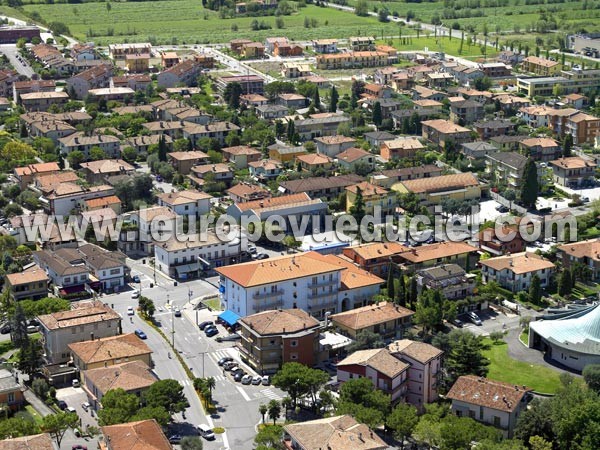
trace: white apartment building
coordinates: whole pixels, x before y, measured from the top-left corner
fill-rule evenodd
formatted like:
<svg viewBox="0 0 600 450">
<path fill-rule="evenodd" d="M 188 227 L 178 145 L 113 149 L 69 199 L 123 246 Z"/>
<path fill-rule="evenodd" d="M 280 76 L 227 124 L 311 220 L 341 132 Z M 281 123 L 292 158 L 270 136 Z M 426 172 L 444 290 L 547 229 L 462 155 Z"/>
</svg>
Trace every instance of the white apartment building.
<svg viewBox="0 0 600 450">
<path fill-rule="evenodd" d="M 155 242 L 154 251 L 156 268 L 169 276 L 181 279 L 196 278 L 204 272 L 210 272 L 213 268 L 239 263 L 241 252 L 247 250 L 246 241 L 235 238 L 229 241 L 221 241 L 213 231 L 209 231 L 204 234 L 194 236 L 194 240 L 179 240 L 175 236 L 165 242 Z"/>
<path fill-rule="evenodd" d="M 125 253 L 137 251 L 147 255 L 154 253 L 154 242 L 153 235 L 159 237 L 164 235 L 164 233 L 173 233 L 176 229 L 176 220 L 177 214 L 167 207 L 163 206 L 157 206 L 138 210 L 130 213 L 130 227 L 135 228 L 130 231 L 122 231 L 120 239 L 121 243 L 120 247 Z"/>
<path fill-rule="evenodd" d="M 484 283 L 491 281 L 495 281 L 502 287 L 515 293 L 528 290 L 534 275 L 537 275 L 540 279 L 542 287 L 547 287 L 555 270 L 554 264 L 541 256 L 533 253 L 522 252 L 510 255 L 506 255 L 487 259 L 479 262 L 482 268 L 482 279 Z"/>
<path fill-rule="evenodd" d="M 185 216 L 189 216 L 191 215 L 197 217 L 210 213 L 210 200 L 212 196 L 206 193 L 195 190 L 184 190 L 177 192 L 158 194 L 158 205 L 167 207 L 168 208 L 178 215 Z"/>
<path fill-rule="evenodd" d="M 286 309 L 300 308 L 317 318 L 324 318 L 326 312 L 334 313 L 339 312 L 344 298 L 357 298 L 365 294 L 366 287 L 377 294 L 382 280 L 376 277 L 347 277 L 348 272 L 358 271 L 362 275 L 362 270 L 336 262 L 341 259 L 333 255 L 323 255 L 313 251 L 291 256 L 284 256 L 218 268 L 217 272 L 220 276 L 220 292 L 221 300 L 225 308 L 243 317 L 263 311 L 281 308 Z M 350 300 L 345 304 L 353 304 L 356 300 Z M 347 280 L 353 278 L 352 284 Z"/>
</svg>

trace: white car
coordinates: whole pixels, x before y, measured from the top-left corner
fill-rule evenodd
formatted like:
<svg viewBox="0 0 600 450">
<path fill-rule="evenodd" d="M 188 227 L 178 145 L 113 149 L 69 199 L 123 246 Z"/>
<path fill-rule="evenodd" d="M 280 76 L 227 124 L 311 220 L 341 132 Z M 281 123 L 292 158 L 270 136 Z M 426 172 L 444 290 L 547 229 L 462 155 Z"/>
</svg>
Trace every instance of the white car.
<svg viewBox="0 0 600 450">
<path fill-rule="evenodd" d="M 76 388 L 80 387 L 80 381 L 77 379 L 73 379 L 72 382 L 72 387 Z"/>
<path fill-rule="evenodd" d="M 250 375 L 244 375 L 241 380 L 241 383 L 245 385 L 248 385 L 252 383 L 253 379 L 254 378 Z"/>
<path fill-rule="evenodd" d="M 270 385 L 270 377 L 267 375 L 266 375 L 262 377 L 262 385 L 263 385 L 267 386 Z"/>
<path fill-rule="evenodd" d="M 140 293 L 137 289 L 133 291 L 131 295 L 131 298 L 135 299 L 140 297 Z"/>
<path fill-rule="evenodd" d="M 131 306 L 130 305 L 127 309 L 127 315 L 132 316 L 135 314 L 134 311 L 133 307 Z"/>
<path fill-rule="evenodd" d="M 252 382 L 253 385 L 260 385 L 262 382 L 262 377 L 259 375 L 257 375 L 253 377 Z"/>
</svg>

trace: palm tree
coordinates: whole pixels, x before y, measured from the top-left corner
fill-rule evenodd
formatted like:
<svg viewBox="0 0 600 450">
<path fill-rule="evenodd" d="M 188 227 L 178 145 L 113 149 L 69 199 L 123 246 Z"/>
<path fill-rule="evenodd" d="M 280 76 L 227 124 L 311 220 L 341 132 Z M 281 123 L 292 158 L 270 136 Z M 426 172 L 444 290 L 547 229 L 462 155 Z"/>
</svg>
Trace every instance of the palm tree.
<svg viewBox="0 0 600 450">
<path fill-rule="evenodd" d="M 290 397 L 288 395 L 281 400 L 281 404 L 284 409 L 284 414 L 286 421 L 287 419 L 288 410 L 291 408 L 292 404 L 292 401 Z"/>
<path fill-rule="evenodd" d="M 214 377 L 210 377 L 206 378 L 206 386 L 208 387 L 210 394 L 211 400 L 212 398 L 212 391 L 215 387 L 216 385 L 216 381 Z"/>
<path fill-rule="evenodd" d="M 259 413 L 261 414 L 263 424 L 265 421 L 265 414 L 267 414 L 269 407 L 265 404 L 260 404 L 259 407 Z"/>
<path fill-rule="evenodd" d="M 273 425 L 275 425 L 276 421 L 279 417 L 281 413 L 281 404 L 276 400 L 271 400 L 268 405 L 268 415 L 273 421 Z"/>
</svg>

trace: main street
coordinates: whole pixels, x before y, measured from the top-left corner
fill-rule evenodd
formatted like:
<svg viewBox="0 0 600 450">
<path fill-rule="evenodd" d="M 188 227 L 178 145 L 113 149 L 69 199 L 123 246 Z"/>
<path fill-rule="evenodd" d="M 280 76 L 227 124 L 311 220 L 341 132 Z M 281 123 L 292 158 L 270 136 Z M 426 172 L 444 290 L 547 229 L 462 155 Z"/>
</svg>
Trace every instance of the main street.
<svg viewBox="0 0 600 450">
<path fill-rule="evenodd" d="M 200 298 L 217 294 L 217 288 L 202 279 L 177 284 L 160 272 L 156 272 L 156 283 L 153 269 L 139 261 L 132 260 L 127 262 L 132 268 L 132 275 L 140 276 L 140 284 L 133 285 L 137 289 L 141 287 L 142 295 L 153 300 L 156 307 L 155 320 L 166 337 L 174 342 L 174 347 L 196 377 L 214 377 L 217 383 L 213 393 L 214 402 L 217 407 L 217 414 L 206 416 L 191 383 L 179 361 L 173 354 L 171 347 L 159 333 L 140 318 L 137 313 L 133 317 L 127 316 L 127 306 L 137 307 L 137 299 L 131 299 L 131 290 L 117 294 L 103 296 L 101 300 L 110 305 L 123 316 L 123 333 L 132 332 L 136 329 L 142 329 L 148 336 L 147 342 L 153 351 L 156 374 L 162 379 L 168 378 L 180 380 L 191 405 L 185 412 L 185 420 L 181 414 L 176 414 L 173 432 L 183 435 L 194 434 L 197 424 L 205 423 L 212 427 L 224 427 L 225 433 L 217 436 L 214 442 L 204 442 L 207 449 L 226 449 L 251 448 L 256 431 L 255 427 L 262 420 L 257 407 L 262 403 L 267 403 L 272 399 L 281 399 L 285 394 L 271 386 L 244 386 L 236 382 L 216 364 L 222 356 L 231 356 L 240 362 L 238 353 L 231 342 L 219 343 L 213 338 L 206 338 L 196 324 L 206 320 L 215 320 L 218 313 L 204 309 L 198 311 L 194 309 Z M 173 308 L 179 308 L 182 312 L 182 317 L 174 317 Z M 219 325 L 220 336 L 228 335 L 226 331 Z M 248 367 L 243 366 L 248 373 L 255 375 Z"/>
</svg>

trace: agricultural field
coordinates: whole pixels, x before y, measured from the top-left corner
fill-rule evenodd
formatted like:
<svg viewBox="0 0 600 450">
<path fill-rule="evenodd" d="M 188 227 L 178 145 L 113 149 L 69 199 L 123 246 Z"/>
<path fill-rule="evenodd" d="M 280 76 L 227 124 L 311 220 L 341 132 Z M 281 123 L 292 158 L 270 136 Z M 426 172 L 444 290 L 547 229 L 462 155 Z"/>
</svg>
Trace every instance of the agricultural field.
<svg viewBox="0 0 600 450">
<path fill-rule="evenodd" d="M 131 42 L 148 41 L 154 44 L 195 44 L 228 42 L 233 39 L 242 37 L 263 42 L 266 37 L 282 35 L 295 40 L 309 40 L 319 38 L 345 38 L 355 35 L 396 35 L 397 25 L 390 23 L 382 24 L 373 17 L 359 17 L 351 13 L 310 5 L 289 16 L 283 16 L 284 29 L 277 29 L 275 16 L 220 19 L 217 12 L 204 9 L 198 0 L 161 0 L 142 2 L 110 2 L 110 9 L 105 2 L 92 2 L 73 4 L 29 4 L 22 7 L 29 14 L 36 13 L 47 23 L 58 21 L 66 24 L 75 38 L 84 41 L 93 41 L 100 45 L 116 42 Z M 250 24 L 255 20 L 266 23 L 271 29 L 253 31 Z M 305 17 L 310 23 L 310 28 L 305 28 Z"/>
<path fill-rule="evenodd" d="M 461 49 L 461 39 L 454 37 L 451 39 L 447 36 L 439 37 L 427 36 L 422 32 L 420 38 L 412 37 L 408 38 L 408 43 L 406 38 L 401 40 L 396 37 L 380 42 L 393 46 L 400 51 L 413 51 L 418 50 L 422 51 L 443 52 L 450 55 L 463 57 L 463 58 L 476 60 L 485 58 L 481 50 L 482 45 L 474 44 L 468 45 L 466 36 Z M 498 52 L 488 45 L 486 58 L 494 57 Z"/>
<path fill-rule="evenodd" d="M 482 33 L 485 24 L 490 32 L 501 31 L 511 31 L 526 32 L 528 28 L 533 29 L 537 27 L 542 13 L 546 14 L 548 19 L 553 19 L 558 25 L 558 30 L 567 31 L 585 29 L 589 31 L 600 30 L 600 1 L 564 0 L 498 0 L 451 0 L 414 2 L 396 1 L 379 1 L 367 0 L 371 12 L 376 8 L 387 8 L 390 14 L 396 12 L 401 17 L 406 17 L 410 11 L 416 20 L 431 23 L 434 18 L 438 18 L 444 26 L 451 26 L 455 23 L 459 24 L 461 28 L 472 27 L 475 32 Z M 358 0 L 348 0 L 349 5 L 355 5 Z M 476 17 L 469 17 L 477 14 L 482 14 Z"/>
</svg>

